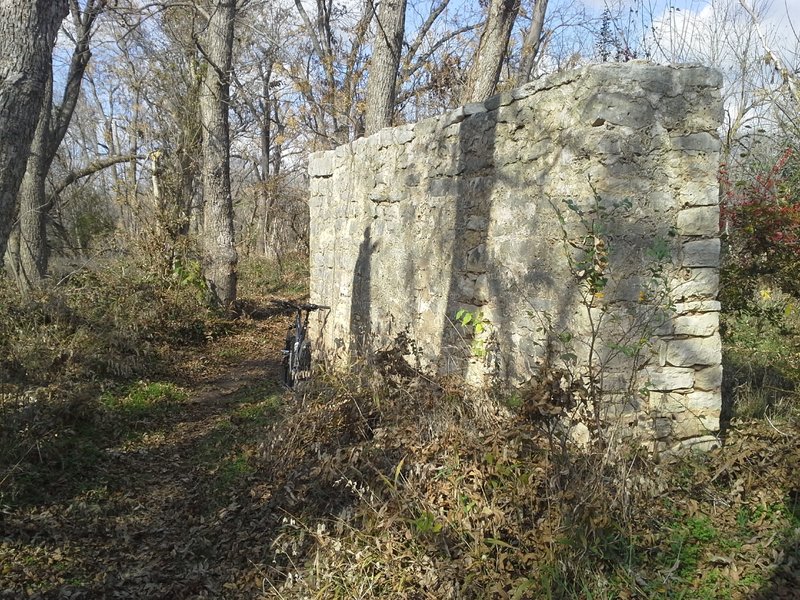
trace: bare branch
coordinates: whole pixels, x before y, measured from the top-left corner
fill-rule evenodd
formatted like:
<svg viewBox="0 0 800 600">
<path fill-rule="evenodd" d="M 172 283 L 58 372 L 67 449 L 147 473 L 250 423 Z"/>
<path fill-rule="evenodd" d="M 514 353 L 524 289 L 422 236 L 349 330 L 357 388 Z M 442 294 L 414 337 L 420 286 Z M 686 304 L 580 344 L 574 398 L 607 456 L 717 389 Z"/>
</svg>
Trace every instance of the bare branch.
<svg viewBox="0 0 800 600">
<path fill-rule="evenodd" d="M 117 164 L 134 160 L 144 160 L 146 157 L 142 155 L 119 155 L 96 160 L 83 168 L 72 172 L 54 187 L 53 195 L 57 195 L 64 191 L 68 186 L 83 178 L 90 176 L 100 171 Z"/>
</svg>

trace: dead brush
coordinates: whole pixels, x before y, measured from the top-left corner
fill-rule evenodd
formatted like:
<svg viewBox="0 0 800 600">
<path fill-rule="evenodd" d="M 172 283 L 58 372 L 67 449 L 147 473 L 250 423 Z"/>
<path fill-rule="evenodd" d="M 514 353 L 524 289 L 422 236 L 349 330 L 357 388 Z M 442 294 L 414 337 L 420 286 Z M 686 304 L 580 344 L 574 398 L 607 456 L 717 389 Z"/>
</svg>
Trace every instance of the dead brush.
<svg viewBox="0 0 800 600">
<path fill-rule="evenodd" d="M 539 580 L 536 589 L 546 597 L 581 598 L 591 590 L 609 589 L 610 581 L 623 582 L 628 589 L 641 591 L 636 580 L 637 550 L 637 531 L 641 531 L 643 518 L 649 514 L 649 508 L 665 489 L 658 476 L 658 466 L 651 455 L 635 440 L 613 436 L 613 429 L 597 433 L 604 436 L 601 444 L 594 438 L 587 444 L 577 444 L 572 438 L 572 427 L 581 420 L 564 418 L 564 412 L 551 407 L 552 401 L 545 404 L 547 415 L 535 422 L 543 432 L 549 448 L 546 463 L 547 476 L 545 489 L 548 525 L 551 531 L 543 571 L 547 575 Z"/>
<path fill-rule="evenodd" d="M 297 399 L 296 409 L 280 429 L 282 438 L 264 448 L 268 463 L 284 469 L 284 490 L 273 499 L 293 521 L 281 525 L 279 540 L 273 547 L 277 569 L 269 580 L 267 597 L 284 598 L 574 598 L 622 579 L 635 589 L 635 532 L 649 501 L 659 492 L 651 461 L 637 445 L 612 436 L 602 443 L 576 444 L 572 430 L 582 420 L 586 394 L 570 373 L 553 371 L 525 391 L 519 410 L 510 410 L 499 395 L 467 393 L 462 381 L 419 376 L 402 349 L 378 364 L 359 361 L 356 373 L 320 375 Z"/>
</svg>

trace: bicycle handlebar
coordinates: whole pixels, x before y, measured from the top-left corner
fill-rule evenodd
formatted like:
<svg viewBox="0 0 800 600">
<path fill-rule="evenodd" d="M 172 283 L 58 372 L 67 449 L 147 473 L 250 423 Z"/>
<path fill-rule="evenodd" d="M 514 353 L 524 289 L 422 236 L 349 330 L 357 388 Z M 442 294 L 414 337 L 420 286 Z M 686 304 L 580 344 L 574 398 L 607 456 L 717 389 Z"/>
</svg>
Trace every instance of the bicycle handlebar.
<svg viewBox="0 0 800 600">
<path fill-rule="evenodd" d="M 318 305 L 309 303 L 297 304 L 289 301 L 281 300 L 273 300 L 271 303 L 283 309 L 290 309 L 296 311 L 305 311 L 326 310 L 330 310 L 330 306 Z"/>
</svg>

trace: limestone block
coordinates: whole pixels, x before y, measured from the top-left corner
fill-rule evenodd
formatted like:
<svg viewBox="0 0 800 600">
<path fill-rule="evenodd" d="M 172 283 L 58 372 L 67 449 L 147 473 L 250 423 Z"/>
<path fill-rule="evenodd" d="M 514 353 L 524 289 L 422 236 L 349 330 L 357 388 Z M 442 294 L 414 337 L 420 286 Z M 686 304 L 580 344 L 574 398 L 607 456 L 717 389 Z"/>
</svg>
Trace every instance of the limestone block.
<svg viewBox="0 0 800 600">
<path fill-rule="evenodd" d="M 443 130 L 455 124 L 459 124 L 466 119 L 467 115 L 463 107 L 460 107 L 445 114 L 440 117 L 439 128 Z"/>
<path fill-rule="evenodd" d="M 663 393 L 651 395 L 651 403 L 654 409 L 658 410 L 661 415 L 675 415 L 684 412 L 688 409 L 688 401 L 684 392 L 676 393 L 663 392 Z"/>
<path fill-rule="evenodd" d="M 453 180 L 450 178 L 434 178 L 428 180 L 428 195 L 436 197 L 442 197 L 447 196 L 454 192 Z"/>
<path fill-rule="evenodd" d="M 722 364 L 702 369 L 696 371 L 695 376 L 695 389 L 707 391 L 712 390 L 718 390 L 722 384 L 723 374 L 723 369 Z"/>
<path fill-rule="evenodd" d="M 656 190 L 650 192 L 647 196 L 647 202 L 653 209 L 655 211 L 665 212 L 673 210 L 677 205 L 676 197 L 672 192 L 665 190 Z"/>
<path fill-rule="evenodd" d="M 714 312 L 712 313 L 705 313 L 694 315 L 685 315 L 676 317 L 674 321 L 674 335 L 685 335 L 703 337 L 711 336 L 719 331 L 719 313 Z"/>
<path fill-rule="evenodd" d="M 467 253 L 465 271 L 472 272 L 482 273 L 486 271 L 487 263 L 487 252 L 485 244 L 480 244 L 480 245 L 472 249 Z"/>
<path fill-rule="evenodd" d="M 673 419 L 666 417 L 655 417 L 652 421 L 651 428 L 652 426 L 653 436 L 656 439 L 663 439 L 672 437 L 673 433 Z"/>
<path fill-rule="evenodd" d="M 407 187 L 415 187 L 419 185 L 421 181 L 421 177 L 420 173 L 414 170 L 409 170 L 405 175 L 403 180 L 403 184 Z"/>
<path fill-rule="evenodd" d="M 714 153 L 720 151 L 720 141 L 718 137 L 707 132 L 700 132 L 672 138 L 672 148 L 675 149 L 689 152 L 693 151 L 700 152 Z"/>
<path fill-rule="evenodd" d="M 680 205 L 684 207 L 715 206 L 719 204 L 719 187 L 715 180 L 713 182 L 698 180 L 693 180 L 681 185 L 678 198 Z M 683 157 L 679 157 L 679 168 L 675 176 L 685 178 L 682 167 L 684 162 Z"/>
<path fill-rule="evenodd" d="M 715 435 L 704 435 L 706 436 L 695 437 L 679 441 L 669 449 L 668 453 L 680 454 L 688 451 L 695 452 L 706 452 L 720 447 L 721 443 L 719 438 Z"/>
<path fill-rule="evenodd" d="M 497 111 L 496 119 L 498 123 L 518 123 L 519 106 L 516 102 L 512 104 L 504 105 L 500 106 Z"/>
<path fill-rule="evenodd" d="M 671 391 L 681 389 L 688 389 L 693 387 L 695 373 L 694 369 L 688 368 L 666 367 L 655 367 L 649 366 L 644 369 L 645 384 L 652 390 L 657 391 Z"/>
<path fill-rule="evenodd" d="M 682 264 L 686 267 L 718 267 L 720 258 L 720 240 L 717 238 L 692 241 L 685 243 L 682 248 Z"/>
<path fill-rule="evenodd" d="M 464 111 L 465 115 L 469 116 L 484 113 L 486 113 L 488 109 L 483 102 L 472 102 L 474 103 L 469 103 L 463 106 Z"/>
<path fill-rule="evenodd" d="M 673 425 L 672 434 L 675 438 L 680 439 L 709 435 L 711 433 L 719 431 L 719 416 L 702 414 L 696 415 L 687 410 L 686 412 L 677 414 Z"/>
<path fill-rule="evenodd" d="M 475 283 L 473 299 L 476 304 L 482 305 L 490 301 L 492 293 L 489 282 L 489 278 L 485 273 L 477 276 Z"/>
<path fill-rule="evenodd" d="M 494 96 L 490 98 L 483 103 L 488 111 L 496 110 L 502 107 L 510 105 L 514 100 L 513 93 L 505 92 Z"/>
<path fill-rule="evenodd" d="M 581 122 L 589 126 L 601 122 L 607 122 L 617 125 L 623 125 L 637 129 L 644 127 L 652 122 L 654 115 L 653 109 L 644 99 L 636 100 L 627 95 L 618 93 L 598 92 L 589 98 L 582 110 Z"/>
<path fill-rule="evenodd" d="M 493 154 L 486 149 L 491 147 L 487 140 L 483 140 L 486 142 L 481 151 L 470 152 L 460 158 L 458 162 L 459 166 L 455 174 L 467 173 L 472 174 L 492 166 L 494 158 Z"/>
<path fill-rule="evenodd" d="M 674 304 L 675 313 L 678 315 L 690 314 L 694 313 L 717 312 L 721 311 L 721 305 L 719 301 L 711 300 L 698 300 L 686 302 L 678 303 Z"/>
<path fill-rule="evenodd" d="M 395 144 L 402 145 L 407 144 L 411 142 L 415 139 L 415 133 L 413 125 L 406 125 L 397 127 L 392 130 Z"/>
<path fill-rule="evenodd" d="M 688 87 L 690 86 L 717 89 L 721 88 L 723 84 L 723 80 L 721 72 L 716 69 L 699 65 L 694 64 L 690 65 L 681 65 L 674 67 L 677 78 L 683 86 Z"/>
<path fill-rule="evenodd" d="M 521 147 L 518 152 L 518 159 L 524 162 L 531 162 L 537 160 L 542 157 L 547 155 L 553 151 L 554 145 L 550 139 L 546 139 L 535 143 Z"/>
<path fill-rule="evenodd" d="M 646 68 L 639 70 L 638 74 L 641 78 L 640 83 L 643 90 L 651 92 L 653 97 L 651 101 L 653 105 L 657 106 L 661 96 L 673 97 L 679 95 L 682 91 L 682 87 L 674 73 L 667 75 L 658 69 L 654 68 L 649 69 Z"/>
<path fill-rule="evenodd" d="M 721 408 L 721 395 L 719 391 L 698 391 L 696 390 L 686 394 L 686 405 L 689 410 L 696 413 L 708 413 L 719 412 Z"/>
<path fill-rule="evenodd" d="M 466 230 L 486 231 L 488 227 L 488 221 L 487 217 L 480 215 L 470 215 L 467 221 L 466 226 Z"/>
<path fill-rule="evenodd" d="M 464 303 L 471 303 L 475 295 L 475 277 L 463 276 L 458 278 L 457 283 L 458 301 L 463 304 Z"/>
<path fill-rule="evenodd" d="M 719 206 L 709 206 L 707 207 L 692 207 L 679 211 L 677 218 L 677 229 L 679 234 L 690 236 L 709 236 L 716 235 L 719 230 Z"/>
<path fill-rule="evenodd" d="M 322 152 L 313 154 L 309 158 L 308 172 L 310 177 L 329 177 L 333 174 L 334 164 L 334 156 L 333 152 Z"/>
<path fill-rule="evenodd" d="M 673 366 L 679 366 L 689 367 L 697 365 L 710 366 L 720 364 L 721 360 L 721 343 L 718 334 L 709 337 L 674 340 L 667 342 L 666 357 L 666 363 Z"/>
<path fill-rule="evenodd" d="M 671 291 L 671 297 L 675 300 L 683 300 L 691 298 L 711 298 L 716 297 L 719 289 L 719 270 L 715 268 L 695 268 L 693 269 L 683 269 L 681 277 L 672 279 L 670 283 Z"/>
</svg>

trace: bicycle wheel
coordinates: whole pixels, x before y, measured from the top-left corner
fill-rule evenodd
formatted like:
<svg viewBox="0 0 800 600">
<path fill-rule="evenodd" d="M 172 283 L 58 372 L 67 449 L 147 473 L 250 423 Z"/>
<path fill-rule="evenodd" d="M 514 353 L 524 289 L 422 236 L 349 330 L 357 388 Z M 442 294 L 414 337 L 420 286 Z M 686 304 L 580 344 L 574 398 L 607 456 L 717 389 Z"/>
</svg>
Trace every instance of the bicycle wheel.
<svg viewBox="0 0 800 600">
<path fill-rule="evenodd" d="M 283 383 L 289 388 L 293 387 L 295 379 L 297 358 L 295 351 L 295 342 L 296 338 L 294 334 L 290 333 L 287 335 L 285 347 L 283 354 L 282 366 L 283 376 Z"/>
<path fill-rule="evenodd" d="M 304 340 L 299 351 L 298 362 L 298 369 L 304 379 L 310 378 L 311 374 L 311 346 L 309 340 Z"/>
</svg>

